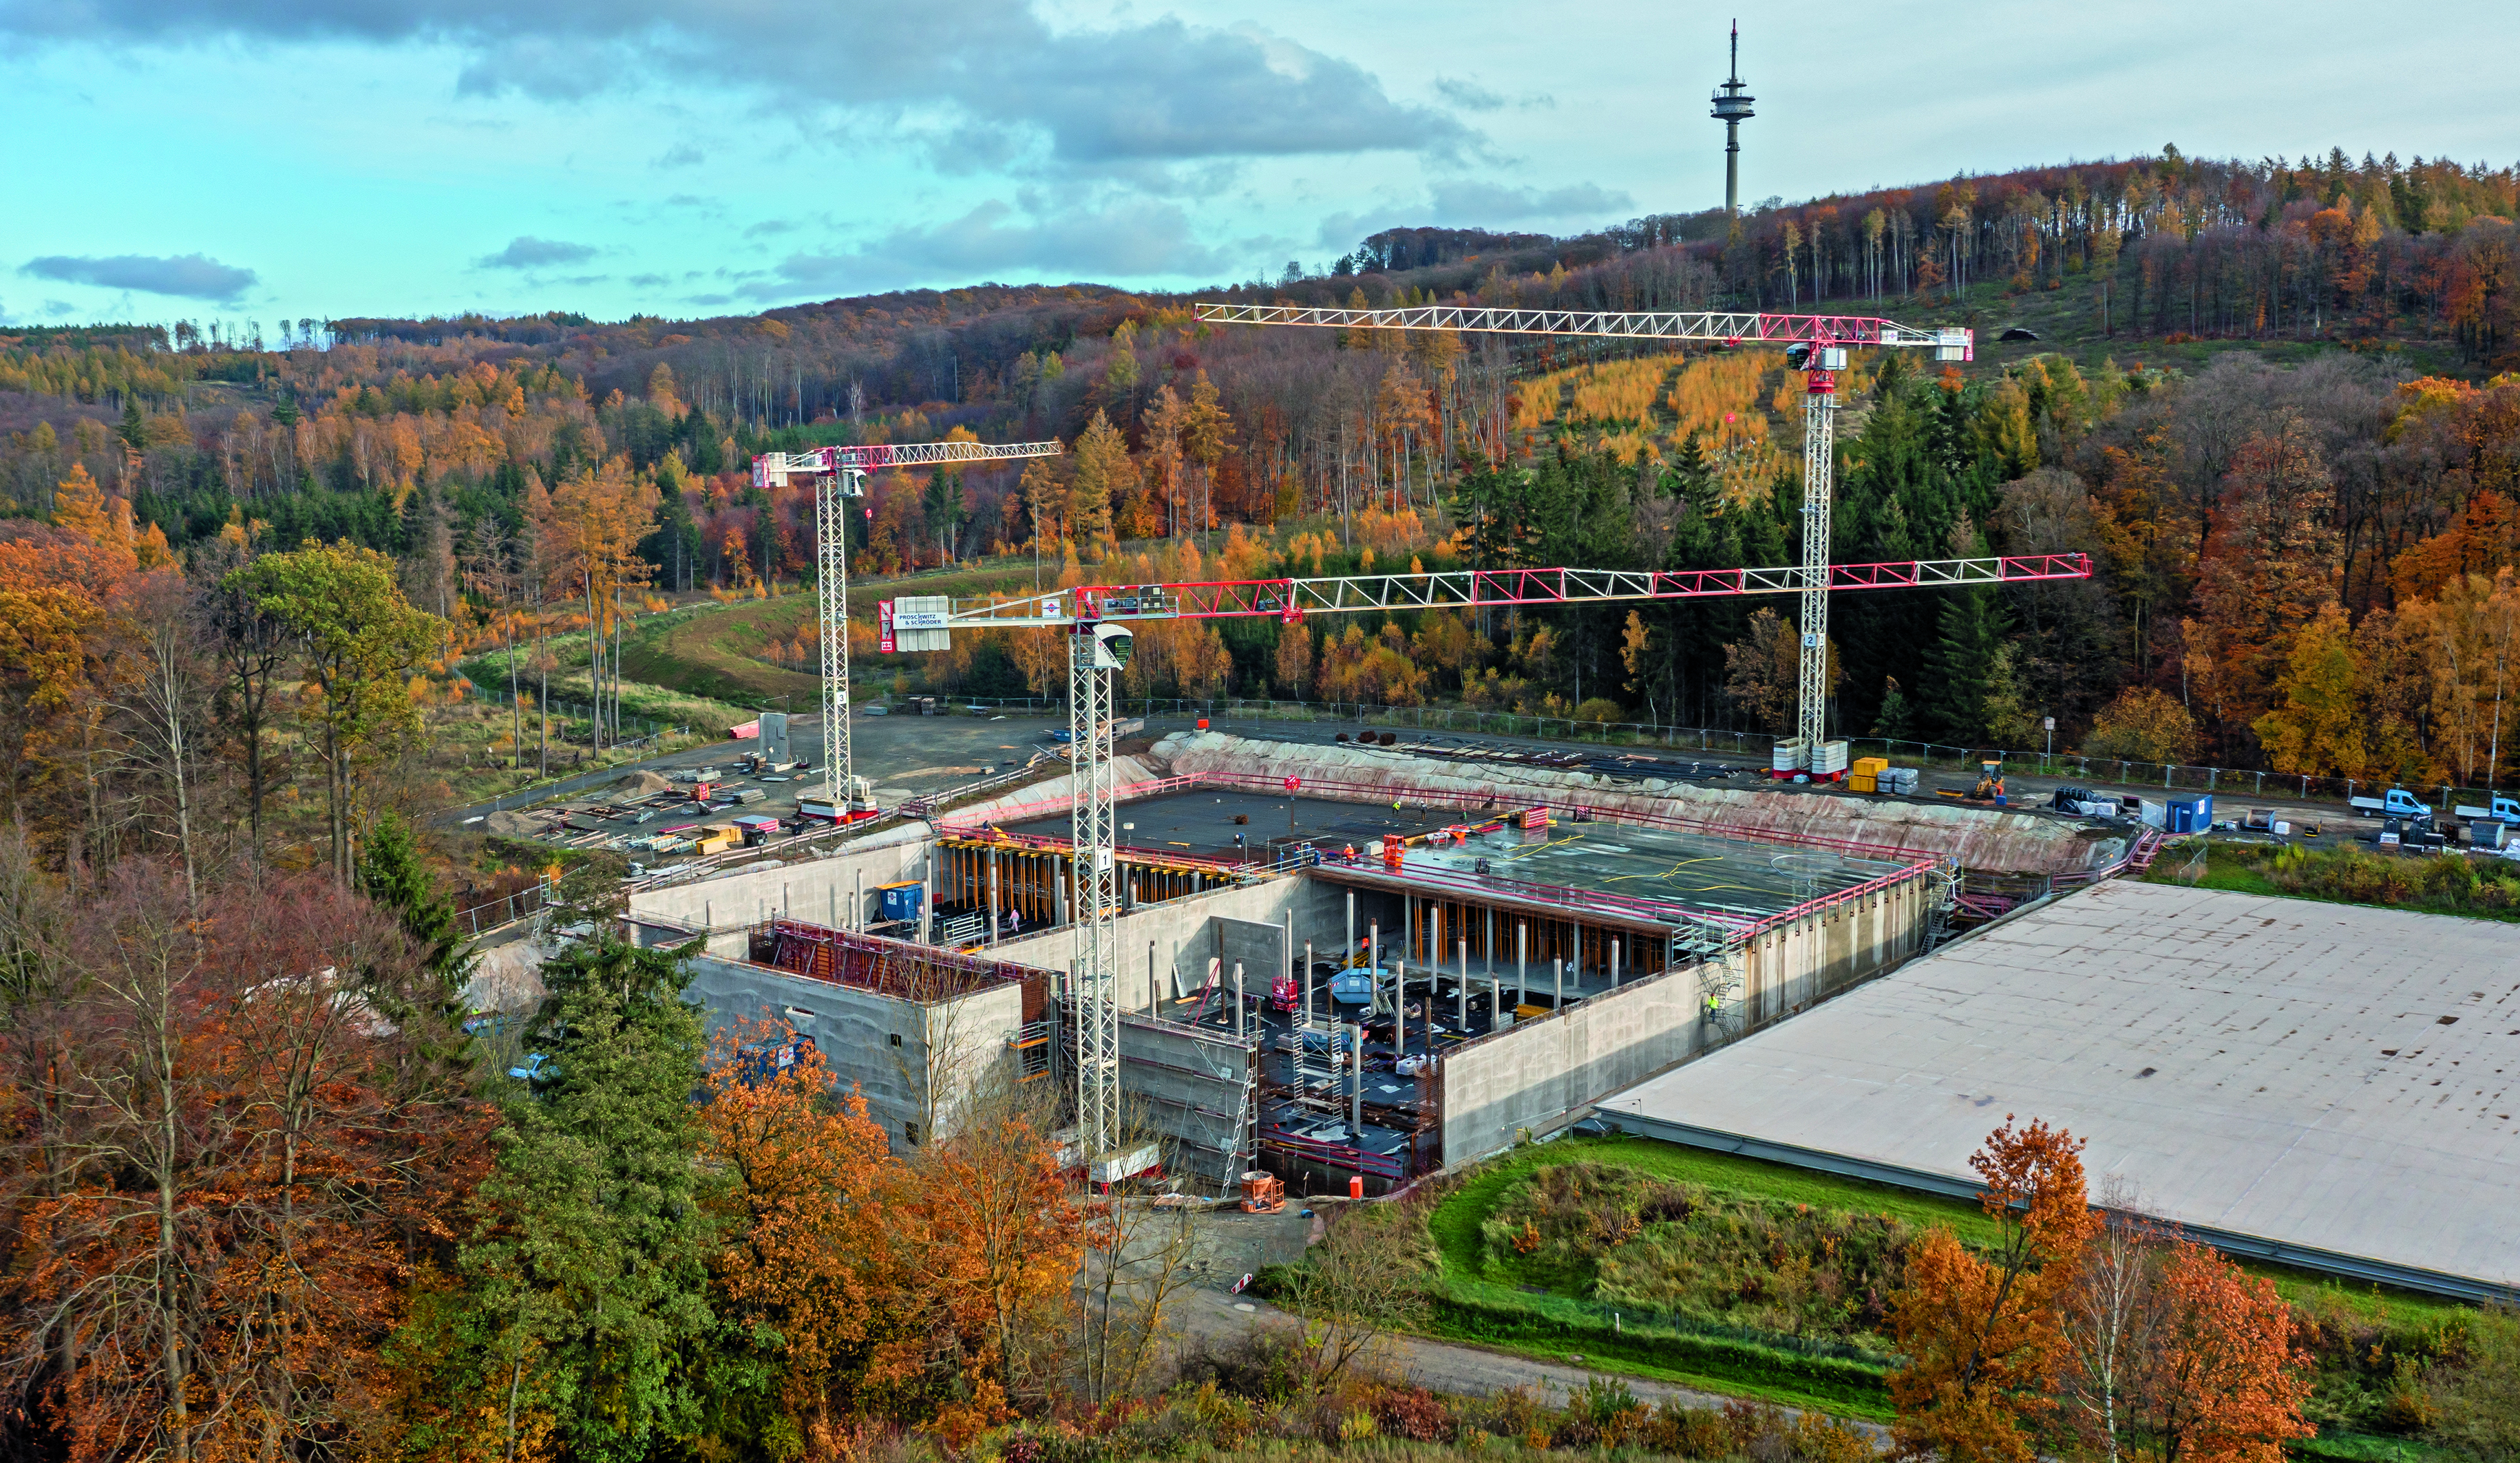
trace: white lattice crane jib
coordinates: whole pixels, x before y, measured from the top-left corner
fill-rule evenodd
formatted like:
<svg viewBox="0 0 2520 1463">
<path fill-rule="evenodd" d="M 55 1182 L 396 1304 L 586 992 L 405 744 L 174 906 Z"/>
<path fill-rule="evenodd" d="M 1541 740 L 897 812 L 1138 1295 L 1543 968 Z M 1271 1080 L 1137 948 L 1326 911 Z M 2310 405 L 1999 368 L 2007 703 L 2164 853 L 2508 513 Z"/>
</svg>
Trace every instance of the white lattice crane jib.
<svg viewBox="0 0 2520 1463">
<path fill-rule="evenodd" d="M 1806 376 L 1804 503 L 1802 512 L 1796 736 L 1782 762 L 1821 777 L 1844 773 L 1843 746 L 1825 739 L 1827 592 L 1836 585 L 1829 561 L 1837 373 L 1845 369 L 1850 346 L 1931 349 L 1939 362 L 1972 361 L 1974 332 L 1964 329 L 1918 330 L 1877 317 L 1784 314 L 1757 311 L 1668 311 L 1617 312 L 1436 305 L 1384 309 L 1199 303 L 1195 318 L 1208 323 L 1574 335 L 1598 337 L 1786 344 L 1787 365 Z"/>
<path fill-rule="evenodd" d="M 875 812 L 871 788 L 853 775 L 846 606 L 846 511 L 843 501 L 863 498 L 866 474 L 891 466 L 927 466 L 1053 456 L 1064 449 L 1056 441 L 996 446 L 964 441 L 824 447 L 797 453 L 768 453 L 754 457 L 750 468 L 755 488 L 785 487 L 798 477 L 812 479 L 816 488 L 817 589 L 827 796 L 835 815 L 842 822 Z"/>
</svg>

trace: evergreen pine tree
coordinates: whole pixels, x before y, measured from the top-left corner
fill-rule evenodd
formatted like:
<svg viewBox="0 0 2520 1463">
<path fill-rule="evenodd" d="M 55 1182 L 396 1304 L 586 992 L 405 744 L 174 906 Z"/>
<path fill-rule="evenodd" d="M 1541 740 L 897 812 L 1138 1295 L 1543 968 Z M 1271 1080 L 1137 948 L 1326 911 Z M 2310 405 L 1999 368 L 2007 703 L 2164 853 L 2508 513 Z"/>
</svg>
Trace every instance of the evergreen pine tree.
<svg viewBox="0 0 2520 1463">
<path fill-rule="evenodd" d="M 703 1349 L 713 1327 L 706 1264 L 715 1244 L 698 1159 L 700 1131 L 693 1095 L 702 1081 L 704 1044 L 699 1008 L 684 998 L 690 953 L 640 949 L 606 939 L 576 947 L 543 965 L 549 997 L 527 1035 L 527 1047 L 541 1056 L 530 1100 L 514 1103 L 492 1174 L 479 1190 L 487 1213 L 459 1257 L 469 1285 L 458 1303 L 424 1314 L 436 1333 L 414 1336 L 411 1350 L 448 1355 L 453 1365 L 443 1384 L 500 1398 L 520 1397 L 525 1414 L 549 1417 L 558 1450 L 575 1458 L 622 1463 L 663 1455 L 702 1415 Z"/>
<path fill-rule="evenodd" d="M 1940 613 L 1938 638 L 1925 653 L 1926 687 L 1921 696 L 1929 729 L 1939 737 L 1971 744 L 1984 730 L 1987 697 L 1992 682 L 1995 657 L 2002 644 L 2006 621 L 1993 587 L 1978 586 L 1951 592 Z"/>
<path fill-rule="evenodd" d="M 1884 690 L 1873 728 L 1873 735 L 1895 740 L 1910 739 L 1913 734 L 1910 703 L 1896 679 L 1885 677 Z"/>
<path fill-rule="evenodd" d="M 401 815 L 387 811 L 377 819 L 356 861 L 357 886 L 370 900 L 391 911 L 422 952 L 428 968 L 443 982 L 450 1001 L 458 995 L 473 961 L 461 952 L 454 909 L 428 865 L 411 825 Z"/>
</svg>

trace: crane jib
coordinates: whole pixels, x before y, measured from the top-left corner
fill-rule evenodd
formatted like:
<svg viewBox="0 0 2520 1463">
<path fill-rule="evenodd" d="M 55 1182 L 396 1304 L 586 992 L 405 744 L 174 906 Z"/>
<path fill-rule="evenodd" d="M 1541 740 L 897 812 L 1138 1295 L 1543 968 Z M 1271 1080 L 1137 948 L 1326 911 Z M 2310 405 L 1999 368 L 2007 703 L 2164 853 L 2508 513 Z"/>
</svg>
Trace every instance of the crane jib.
<svg viewBox="0 0 2520 1463">
<path fill-rule="evenodd" d="M 1084 587 L 1020 598 L 951 603 L 933 599 L 891 612 L 895 629 L 944 630 L 1185 619 L 1272 617 L 1290 622 L 1311 614 L 1663 600 L 1799 593 L 1811 588 L 1800 565 L 1691 570 L 1625 570 L 1542 567 L 1322 578 Z M 1921 589 L 2088 579 L 2092 571 L 2090 556 L 2078 554 L 1827 565 L 1827 590 Z"/>
<path fill-rule="evenodd" d="M 890 467 L 911 467 L 1050 457 L 1063 453 L 1063 445 L 1056 440 L 1009 444 L 989 444 L 968 441 L 899 444 L 861 444 L 812 448 L 796 453 L 765 453 L 752 459 L 752 473 L 755 487 L 785 486 L 791 478 L 836 475 L 844 471 L 874 472 Z"/>
<path fill-rule="evenodd" d="M 1806 343 L 1933 349 L 1939 361 L 1973 361 L 1974 332 L 1958 328 L 1918 329 L 1876 317 L 1789 314 L 1756 311 L 1603 311 L 1462 305 L 1426 305 L 1387 308 L 1205 303 L 1194 304 L 1195 319 L 1212 324 L 1286 325 L 1343 329 L 1410 330 L 1726 342 Z"/>
</svg>

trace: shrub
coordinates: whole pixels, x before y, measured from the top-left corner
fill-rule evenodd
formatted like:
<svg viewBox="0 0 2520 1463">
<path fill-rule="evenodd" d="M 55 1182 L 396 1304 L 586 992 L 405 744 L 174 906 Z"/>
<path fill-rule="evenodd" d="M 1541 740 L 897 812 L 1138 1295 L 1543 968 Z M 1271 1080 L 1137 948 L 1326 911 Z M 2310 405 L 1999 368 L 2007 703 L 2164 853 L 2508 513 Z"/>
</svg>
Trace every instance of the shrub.
<svg viewBox="0 0 2520 1463">
<path fill-rule="evenodd" d="M 1371 1409 L 1382 1435 L 1417 1441 L 1442 1441 L 1452 1437 L 1455 1423 L 1444 1403 L 1426 1389 L 1415 1387 L 1401 1388 L 1379 1388 L 1372 1399 Z"/>
<path fill-rule="evenodd" d="M 1205 1338 L 1181 1357 L 1179 1379 L 1188 1385 L 1214 1385 L 1232 1396 L 1265 1403 L 1282 1403 L 1299 1396 L 1307 1372 L 1302 1339 L 1295 1327 L 1282 1325 L 1250 1328 L 1227 1339 Z"/>
<path fill-rule="evenodd" d="M 1714 1460 L 1730 1457 L 1735 1450 L 1737 1439 L 1723 1414 L 1713 1409 L 1691 1407 L 1668 1399 L 1639 1429 L 1638 1441 L 1650 1450 L 1691 1460 Z"/>
</svg>

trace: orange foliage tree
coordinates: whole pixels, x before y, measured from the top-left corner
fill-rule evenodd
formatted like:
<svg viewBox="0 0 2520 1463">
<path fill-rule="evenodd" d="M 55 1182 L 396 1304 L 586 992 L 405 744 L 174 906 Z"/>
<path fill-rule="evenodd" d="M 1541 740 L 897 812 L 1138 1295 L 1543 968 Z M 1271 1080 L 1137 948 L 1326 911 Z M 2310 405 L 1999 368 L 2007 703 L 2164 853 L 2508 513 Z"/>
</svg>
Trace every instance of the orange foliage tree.
<svg viewBox="0 0 2520 1463">
<path fill-rule="evenodd" d="M 1891 1376 L 1890 1390 L 1899 1414 L 1896 1429 L 1902 1447 L 1962 1463 L 2027 1463 L 2035 1451 L 2024 1422 L 2053 1407 L 2045 1391 L 2064 1352 L 2057 1304 L 2096 1224 L 2086 1198 L 2080 1141 L 2038 1121 L 2017 1129 L 2010 1115 L 1970 1160 L 1984 1183 L 1980 1202 L 2000 1227 L 2000 1240 L 1984 1259 L 1967 1252 L 1947 1228 L 1929 1229 L 1909 1256 L 1907 1284 L 1893 1302 L 1893 1328 L 1908 1364 Z"/>
<path fill-rule="evenodd" d="M 2337 598 L 2342 549 L 2332 519 L 2335 497 L 2328 471 L 2306 428 L 2288 421 L 2278 432 L 2254 436 L 2235 453 L 2198 569 L 2197 613 L 2182 625 L 2188 677 L 2215 725 L 2244 728 L 2269 710 L 2295 633 L 2318 618 Z"/>
<path fill-rule="evenodd" d="M 1043 1116 L 1020 1107 L 1010 1094 L 995 1094 L 967 1109 L 954 1129 L 924 1147 L 915 1171 L 915 1191 L 904 1216 L 922 1237 L 916 1267 L 936 1318 L 936 1346 L 963 1379 L 950 1404 L 964 1423 L 1000 1421 L 1010 1398 L 1041 1396 L 1063 1367 L 1059 1352 L 1086 1242 L 1102 1218 L 1063 1175 Z"/>
<path fill-rule="evenodd" d="M 2130 1408 L 2130 1432 L 2150 1442 L 2153 1455 L 2177 1463 L 2281 1463 L 2286 1442 L 2316 1433 L 2301 1415 L 2310 1394 L 2310 1357 L 2292 1347 L 2293 1311 L 2267 1277 L 2249 1277 L 2209 1249 L 2185 1240 L 2173 1240 L 2158 1270 L 2159 1319 L 2146 1364 L 2139 1373 Z"/>
<path fill-rule="evenodd" d="M 817 1456 L 829 1455 L 854 1414 L 898 1411 L 894 1391 L 916 1374 L 924 1340 L 906 1297 L 910 1240 L 898 1221 L 910 1178 L 856 1092 L 831 1101 L 831 1075 L 818 1050 L 804 1046 L 785 1069 L 763 1072 L 761 1059 L 721 1041 L 702 1112 L 701 1155 L 726 1180 L 710 1197 L 724 1240 L 711 1264 L 719 1315 L 736 1329 L 731 1346 L 752 1364 L 731 1366 L 720 1424 L 730 1434 L 805 1446 Z"/>
<path fill-rule="evenodd" d="M 392 918 L 318 873 L 226 881 L 197 902 L 174 869 L 137 860 L 118 864 L 101 895 L 73 901 L 14 859 L 1 860 L 16 911 L 51 903 L 76 943 L 37 940 L 21 954 L 63 978 L 33 988 L 12 1015 L 46 1039 L 8 1047 L 7 1117 L 31 1160 L 14 1174 L 15 1252 L 0 1356 L 13 1395 L 29 1398 L 73 1459 L 281 1456 L 390 1446 L 384 1343 L 405 1310 L 417 1254 L 451 1238 L 439 1217 L 478 1179 L 489 1115 L 465 1095 L 461 1071 L 429 1054 L 453 1047 L 440 989 Z"/>
</svg>

